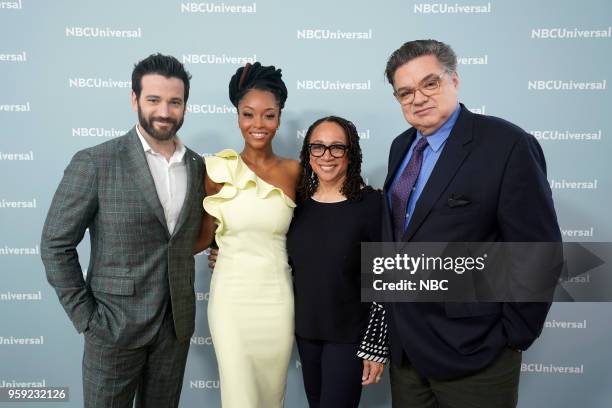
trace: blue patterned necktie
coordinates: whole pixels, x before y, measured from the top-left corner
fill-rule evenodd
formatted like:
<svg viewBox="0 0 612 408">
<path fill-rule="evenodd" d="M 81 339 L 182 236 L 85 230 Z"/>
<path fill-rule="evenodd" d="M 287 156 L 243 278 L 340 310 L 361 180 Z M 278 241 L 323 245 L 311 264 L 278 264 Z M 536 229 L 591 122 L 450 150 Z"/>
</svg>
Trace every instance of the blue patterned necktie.
<svg viewBox="0 0 612 408">
<path fill-rule="evenodd" d="M 400 241 L 404 233 L 407 207 L 408 202 L 421 169 L 423 158 L 423 151 L 428 145 L 426 138 L 422 137 L 415 146 L 411 158 L 400 176 L 392 187 L 392 209 L 395 237 L 395 241 Z"/>
</svg>

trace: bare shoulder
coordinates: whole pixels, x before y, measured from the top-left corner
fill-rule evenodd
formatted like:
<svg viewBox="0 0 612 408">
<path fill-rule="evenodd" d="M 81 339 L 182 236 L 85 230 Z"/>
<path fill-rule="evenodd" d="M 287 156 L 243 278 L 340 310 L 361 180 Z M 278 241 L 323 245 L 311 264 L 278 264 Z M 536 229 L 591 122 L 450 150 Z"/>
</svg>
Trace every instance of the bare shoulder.
<svg viewBox="0 0 612 408">
<path fill-rule="evenodd" d="M 300 179 L 300 174 L 302 174 L 302 166 L 299 161 L 293 159 L 289 159 L 285 157 L 280 157 L 281 161 L 280 166 L 282 170 L 287 176 L 287 178 L 291 180 L 291 184 L 296 185 Z"/>
<path fill-rule="evenodd" d="M 301 169 L 302 170 L 300 161 L 293 159 L 288 158 L 280 157 L 281 163 L 282 168 L 283 166 L 283 170 L 287 171 L 292 175 L 297 176 L 301 173 Z"/>
</svg>

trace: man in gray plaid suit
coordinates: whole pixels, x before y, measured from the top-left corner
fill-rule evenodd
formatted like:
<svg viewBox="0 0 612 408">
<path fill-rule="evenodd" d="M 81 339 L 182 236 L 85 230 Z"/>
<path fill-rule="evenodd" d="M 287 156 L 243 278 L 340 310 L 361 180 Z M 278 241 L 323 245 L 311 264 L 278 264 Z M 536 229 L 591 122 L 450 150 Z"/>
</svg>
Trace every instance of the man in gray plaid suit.
<svg viewBox="0 0 612 408">
<path fill-rule="evenodd" d="M 183 145 L 176 135 L 182 124 L 189 92 L 190 75 L 174 57 L 155 54 L 136 64 L 132 76 L 132 107 L 138 114 L 138 125 L 125 135 L 75 154 L 67 168 L 53 199 L 43 230 L 41 248 L 48 281 L 55 289 L 62 305 L 78 332 L 84 332 L 83 382 L 85 407 L 132 407 L 134 396 L 138 407 L 178 407 L 190 338 L 193 333 L 195 312 L 193 248 L 201 225 L 202 213 L 204 163 L 200 156 Z M 90 237 L 91 255 L 87 274 L 84 280 L 76 248 L 88 228 Z"/>
</svg>

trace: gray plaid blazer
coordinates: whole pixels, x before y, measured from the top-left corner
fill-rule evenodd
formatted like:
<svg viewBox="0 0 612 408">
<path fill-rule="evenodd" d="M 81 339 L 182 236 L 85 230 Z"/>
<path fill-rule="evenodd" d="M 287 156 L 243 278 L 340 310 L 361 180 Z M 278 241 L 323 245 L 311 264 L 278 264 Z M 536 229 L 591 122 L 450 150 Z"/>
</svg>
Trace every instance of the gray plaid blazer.
<svg viewBox="0 0 612 408">
<path fill-rule="evenodd" d="M 188 176 L 187 194 L 173 235 L 168 231 L 163 210 L 137 132 L 133 129 L 125 135 L 91 148 L 77 152 L 67 168 L 53 199 L 42 233 L 41 253 L 48 281 L 55 289 L 62 305 L 79 333 L 86 331 L 95 342 L 127 348 L 135 348 L 146 344 L 155 336 L 170 304 L 177 339 L 186 340 L 193 334 L 195 312 L 193 247 L 199 232 L 202 216 L 204 162 L 198 154 L 188 149 L 184 157 Z M 83 276 L 76 249 L 86 230 L 90 229 L 91 253 L 86 280 Z"/>
</svg>

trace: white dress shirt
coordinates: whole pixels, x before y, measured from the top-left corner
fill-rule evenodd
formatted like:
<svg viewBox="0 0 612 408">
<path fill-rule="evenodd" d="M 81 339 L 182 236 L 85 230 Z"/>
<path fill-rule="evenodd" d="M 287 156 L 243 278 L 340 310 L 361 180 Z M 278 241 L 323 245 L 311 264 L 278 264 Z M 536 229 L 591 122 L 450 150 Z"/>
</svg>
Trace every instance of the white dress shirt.
<svg viewBox="0 0 612 408">
<path fill-rule="evenodd" d="M 136 130 L 143 147 L 149 168 L 154 181 L 158 197 L 163 209 L 169 233 L 172 234 L 177 222 L 186 196 L 187 184 L 187 171 L 184 159 L 186 149 L 182 142 L 176 136 L 176 149 L 168 162 L 163 155 L 154 151 L 150 146 L 142 135 L 137 125 Z"/>
</svg>

